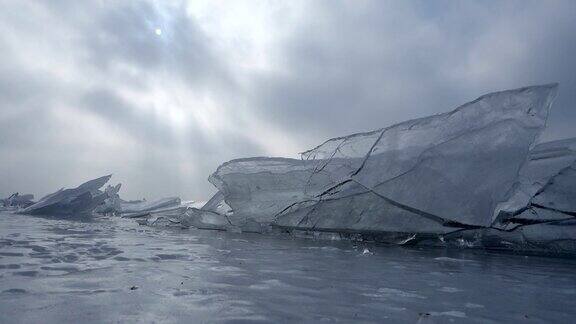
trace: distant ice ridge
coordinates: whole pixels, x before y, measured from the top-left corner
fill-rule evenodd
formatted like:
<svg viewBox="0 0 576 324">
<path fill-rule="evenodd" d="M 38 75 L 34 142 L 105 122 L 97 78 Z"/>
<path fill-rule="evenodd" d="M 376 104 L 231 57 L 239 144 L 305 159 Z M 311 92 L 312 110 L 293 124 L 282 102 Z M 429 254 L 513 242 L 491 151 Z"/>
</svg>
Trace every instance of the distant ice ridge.
<svg viewBox="0 0 576 324">
<path fill-rule="evenodd" d="M 95 214 L 112 215 L 136 219 L 140 224 L 153 225 L 162 225 L 191 226 L 208 229 L 231 229 L 226 216 L 218 213 L 227 213 L 222 202 L 213 200 L 205 205 L 214 207 L 218 212 L 204 212 L 199 209 L 205 203 L 197 203 L 193 201 L 182 202 L 179 197 L 171 197 L 148 201 L 144 200 L 128 201 L 121 199 L 119 194 L 121 183 L 114 186 L 108 185 L 104 190 L 100 190 L 110 179 L 112 175 L 108 175 L 88 181 L 75 188 L 69 189 L 61 189 L 44 197 L 34 204 L 32 195 L 21 196 L 14 194 L 7 198 L 1 200 L 1 210 L 15 211 L 21 214 L 38 215 L 45 215 L 64 218 L 89 217 Z"/>
<path fill-rule="evenodd" d="M 35 203 L 30 200 L 34 197 L 29 194 L 23 197 L 15 194 L 3 201 L 5 205 L 10 204 L 15 205 L 17 201 L 21 206 L 27 205 L 25 208 L 18 210 L 18 213 L 34 215 L 48 215 L 70 217 L 85 215 L 90 215 L 94 213 L 119 215 L 134 218 L 146 216 L 152 213 L 164 212 L 183 207 L 180 198 L 176 197 L 165 198 L 152 201 L 125 201 L 121 199 L 119 194 L 121 183 L 114 186 L 108 185 L 104 190 L 100 190 L 110 179 L 112 175 L 109 175 L 88 181 L 73 189 L 61 189 L 54 193 L 47 195 Z M 24 198 L 30 198 L 25 201 Z"/>
<path fill-rule="evenodd" d="M 19 211 L 20 214 L 43 215 L 78 215 L 92 212 L 120 189 L 120 185 L 107 188 L 105 192 L 98 190 L 107 183 L 112 175 L 107 175 L 87 182 L 73 189 L 65 189 L 63 188 L 56 192 L 48 195 L 44 197 L 37 202 Z"/>
<path fill-rule="evenodd" d="M 362 236 L 413 244 L 425 241 L 434 244 L 447 244 L 446 240 L 469 246 L 493 244 L 522 249 L 532 249 L 573 239 L 576 205 L 574 139 L 534 145 L 545 127 L 550 108 L 556 96 L 558 84 L 549 84 L 487 94 L 450 112 L 400 123 L 383 129 L 331 139 L 301 155 L 302 159 L 270 158 L 263 157 L 233 160 L 220 166 L 209 179 L 219 190 L 215 197 L 232 210 L 225 215 L 233 227 L 253 223 L 295 231 L 323 231 Z M 220 213 L 212 207 L 211 212 Z"/>
</svg>

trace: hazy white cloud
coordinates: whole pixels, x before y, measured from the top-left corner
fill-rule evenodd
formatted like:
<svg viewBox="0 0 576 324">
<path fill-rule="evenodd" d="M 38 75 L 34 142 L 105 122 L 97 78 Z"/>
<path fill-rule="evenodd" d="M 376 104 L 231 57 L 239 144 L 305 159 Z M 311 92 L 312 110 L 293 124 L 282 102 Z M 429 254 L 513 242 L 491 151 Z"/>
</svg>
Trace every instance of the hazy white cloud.
<svg viewBox="0 0 576 324">
<path fill-rule="evenodd" d="M 128 198 L 175 195 L 193 199 L 207 199 L 214 189 L 205 179 L 220 163 L 233 158 L 257 155 L 293 155 L 332 136 L 382 127 L 405 119 L 443 112 L 489 91 L 557 81 L 562 85 L 545 139 L 576 136 L 573 126 L 576 116 L 571 104 L 576 100 L 575 58 L 576 54 L 576 1 L 275 1 L 271 0 L 251 1 L 78 1 L 70 0 L 36 1 L 7 0 L 0 5 L 0 197 L 17 190 L 42 194 L 108 173 L 115 173 L 114 179 L 125 183 L 123 191 Z"/>
</svg>

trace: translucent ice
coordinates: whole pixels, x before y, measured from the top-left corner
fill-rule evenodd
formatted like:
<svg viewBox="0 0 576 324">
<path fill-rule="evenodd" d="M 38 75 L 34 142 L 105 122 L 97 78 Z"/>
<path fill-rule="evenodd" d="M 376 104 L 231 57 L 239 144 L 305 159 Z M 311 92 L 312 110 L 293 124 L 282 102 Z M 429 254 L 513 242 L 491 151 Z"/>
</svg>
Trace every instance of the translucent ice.
<svg viewBox="0 0 576 324">
<path fill-rule="evenodd" d="M 224 230 L 228 228 L 231 224 L 226 215 L 218 214 L 220 213 L 194 208 L 189 208 L 186 213 L 182 215 L 180 219 L 182 226 L 187 227 L 193 227 L 203 229 L 213 229 Z"/>
<path fill-rule="evenodd" d="M 124 202 L 121 203 L 121 211 L 123 214 L 134 213 L 141 213 L 148 212 L 156 210 L 170 208 L 179 206 L 181 203 L 181 199 L 177 197 L 168 197 L 160 199 L 151 201 Z"/>
<path fill-rule="evenodd" d="M 44 197 L 37 202 L 20 211 L 21 214 L 63 215 L 74 215 L 91 213 L 108 198 L 108 194 L 99 190 L 105 184 L 109 181 L 112 175 L 107 175 L 84 183 L 76 188 L 70 189 L 61 189 L 54 193 L 48 195 Z"/>
<path fill-rule="evenodd" d="M 539 144 L 531 151 L 528 162 L 521 171 L 518 185 L 515 193 L 511 199 L 505 203 L 506 207 L 500 214 L 493 227 L 501 229 L 493 234 L 517 245 L 542 250 L 568 252 L 576 252 L 576 138 Z"/>
<path fill-rule="evenodd" d="M 532 201 L 535 196 L 540 196 L 533 202 L 537 204 L 540 200 L 551 192 L 556 187 L 554 179 L 569 179 L 569 175 L 571 167 L 576 161 L 576 138 L 568 139 L 539 144 L 529 154 L 528 161 L 520 171 L 518 182 L 511 198 L 500 205 L 500 221 L 523 212 L 527 208 L 532 206 Z"/>
<path fill-rule="evenodd" d="M 495 222 L 503 203 L 509 200 L 518 186 L 519 172 L 525 164 L 532 145 L 545 127 L 550 107 L 557 90 L 556 83 L 488 94 L 447 113 L 405 122 L 375 131 L 331 139 L 311 150 L 302 153 L 302 160 L 275 158 L 254 158 L 235 160 L 225 163 L 210 177 L 210 181 L 217 187 L 232 210 L 231 223 L 241 224 L 250 220 L 292 228 L 347 232 L 393 232 L 442 234 L 461 229 L 488 228 Z"/>
<path fill-rule="evenodd" d="M 121 211 L 121 200 L 119 195 L 119 191 L 121 187 L 121 184 L 117 184 L 116 186 L 112 186 L 108 185 L 104 192 L 108 196 L 104 199 L 103 203 L 98 206 L 95 210 L 95 212 L 103 214 L 119 214 Z"/>
<path fill-rule="evenodd" d="M 447 245 L 569 252 L 576 252 L 576 138 L 534 145 L 545 126 L 549 111 L 557 91 L 557 84 L 550 84 L 488 94 L 447 113 L 405 122 L 375 131 L 334 138 L 302 154 L 302 159 L 270 158 L 245 158 L 224 163 L 208 179 L 220 190 L 203 209 L 226 216 L 233 228 L 256 224 L 283 228 L 294 233 L 310 233 L 331 232 L 347 238 L 376 240 L 399 244 Z"/>
</svg>

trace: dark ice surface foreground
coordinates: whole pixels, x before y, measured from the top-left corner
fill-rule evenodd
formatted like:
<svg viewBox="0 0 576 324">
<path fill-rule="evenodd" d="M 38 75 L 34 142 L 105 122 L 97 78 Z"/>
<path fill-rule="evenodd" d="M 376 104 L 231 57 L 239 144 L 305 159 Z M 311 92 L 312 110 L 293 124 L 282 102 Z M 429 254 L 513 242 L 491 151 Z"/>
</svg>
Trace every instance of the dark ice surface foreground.
<svg viewBox="0 0 576 324">
<path fill-rule="evenodd" d="M 472 251 L 437 249 L 418 249 L 369 245 L 347 241 L 331 242 L 213 231 L 163 229 L 140 226 L 127 219 L 101 217 L 89 222 L 32 217 L 0 212 L 0 323 L 185 322 L 191 323 L 248 321 L 253 322 L 327 322 L 471 323 L 512 322 L 517 323 L 572 322 L 576 314 L 576 260 Z"/>
</svg>

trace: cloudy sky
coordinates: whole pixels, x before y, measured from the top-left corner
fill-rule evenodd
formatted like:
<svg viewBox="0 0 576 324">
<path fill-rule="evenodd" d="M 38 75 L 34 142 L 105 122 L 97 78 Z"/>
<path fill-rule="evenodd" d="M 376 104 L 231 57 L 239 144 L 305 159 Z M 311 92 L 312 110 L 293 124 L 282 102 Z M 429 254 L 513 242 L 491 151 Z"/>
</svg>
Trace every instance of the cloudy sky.
<svg viewBox="0 0 576 324">
<path fill-rule="evenodd" d="M 560 82 L 560 90 L 544 140 L 576 136 L 576 1 L 439 1 L 332 1 L 232 1 L 226 0 L 154 1 L 0 0 L 0 198 L 14 191 L 34 193 L 39 196 L 63 187 L 72 187 L 97 176 L 114 173 L 114 182 L 122 182 L 124 198 L 156 197 L 174 195 L 197 200 L 207 199 L 215 191 L 206 179 L 220 163 L 234 158 L 252 156 L 294 156 L 330 137 L 379 128 L 408 119 L 448 111 L 487 92 L 549 82 Z"/>
</svg>

